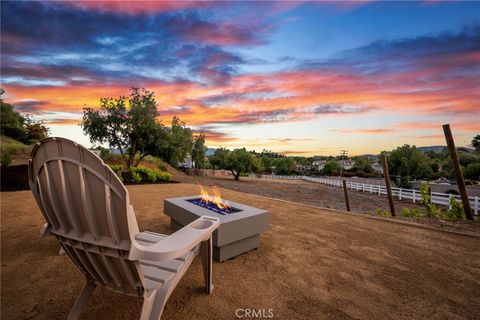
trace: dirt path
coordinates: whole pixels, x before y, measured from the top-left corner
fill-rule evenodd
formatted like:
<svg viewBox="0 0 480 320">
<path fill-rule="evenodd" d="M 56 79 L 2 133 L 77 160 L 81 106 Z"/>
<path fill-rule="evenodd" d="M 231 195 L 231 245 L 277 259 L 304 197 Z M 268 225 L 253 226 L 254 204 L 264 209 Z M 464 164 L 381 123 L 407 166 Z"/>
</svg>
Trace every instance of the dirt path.
<svg viewBox="0 0 480 320">
<path fill-rule="evenodd" d="M 222 263 L 214 263 L 214 277 L 215 289 L 210 297 L 203 293 L 200 262 L 197 258 L 167 303 L 162 319 L 234 319 L 237 308 L 272 309 L 275 319 L 477 319 L 480 312 L 480 239 L 370 219 L 360 215 L 348 215 L 297 204 L 292 204 L 226 190 L 225 198 L 266 209 L 271 212 L 270 230 L 263 234 L 259 249 Z M 1 193 L 1 277 L 1 309 L 3 319 L 65 319 L 84 283 L 81 275 L 66 256 L 57 256 L 58 244 L 53 237 L 39 238 L 39 230 L 43 220 L 29 191 Z M 163 198 L 197 193 L 197 186 L 188 184 L 128 186 L 141 230 L 169 233 L 168 220 L 163 213 Z M 137 319 L 141 308 L 141 299 L 124 297 L 103 289 L 97 289 L 83 314 L 81 319 Z"/>
</svg>

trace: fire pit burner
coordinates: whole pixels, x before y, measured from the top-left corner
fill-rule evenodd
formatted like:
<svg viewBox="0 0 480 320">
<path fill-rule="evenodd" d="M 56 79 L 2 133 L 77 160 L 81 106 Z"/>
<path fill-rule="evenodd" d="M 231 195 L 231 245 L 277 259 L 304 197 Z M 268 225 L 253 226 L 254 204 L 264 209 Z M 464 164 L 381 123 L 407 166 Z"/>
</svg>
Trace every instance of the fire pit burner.
<svg viewBox="0 0 480 320">
<path fill-rule="evenodd" d="M 269 213 L 265 210 L 248 206 L 240 203 L 225 200 L 221 199 L 216 202 L 210 201 L 201 201 L 205 198 L 200 195 L 192 196 L 164 199 L 164 211 L 171 219 L 171 225 L 174 230 L 178 230 L 193 221 L 202 216 L 212 216 L 220 219 L 220 226 L 213 234 L 213 256 L 218 261 L 224 261 L 231 258 L 259 247 L 260 243 L 260 234 L 268 230 L 269 224 Z"/>
<path fill-rule="evenodd" d="M 198 198 L 194 199 L 188 200 L 187 201 L 199 206 L 207 209 L 222 215 L 232 214 L 241 211 L 240 209 L 235 208 L 228 206 L 220 206 L 216 203 L 210 201 L 206 201 L 202 198 Z"/>
</svg>

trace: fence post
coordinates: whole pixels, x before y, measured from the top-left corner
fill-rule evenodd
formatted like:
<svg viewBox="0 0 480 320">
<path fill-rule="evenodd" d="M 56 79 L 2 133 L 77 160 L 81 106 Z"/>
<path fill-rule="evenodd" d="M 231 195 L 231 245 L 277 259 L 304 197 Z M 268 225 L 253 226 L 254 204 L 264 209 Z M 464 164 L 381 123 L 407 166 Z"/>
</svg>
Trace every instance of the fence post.
<svg viewBox="0 0 480 320">
<path fill-rule="evenodd" d="M 464 179 L 461 168 L 452 133 L 449 124 L 443 125 L 443 129 L 447 144 L 450 155 L 453 165 L 458 187 L 459 192 L 461 196 L 463 206 L 465 214 L 467 220 L 473 220 L 473 216 L 471 210 L 468 194 L 466 188 Z"/>
<path fill-rule="evenodd" d="M 388 199 L 391 213 L 392 216 L 396 216 L 395 208 L 394 204 L 393 199 L 390 182 L 390 179 L 388 171 L 387 158 L 385 153 L 381 154 L 381 159 L 383 168 L 383 172 L 386 186 Z"/>
<path fill-rule="evenodd" d="M 416 191 L 417 190 L 413 189 L 413 194 L 412 199 L 413 197 L 413 202 L 415 205 L 416 197 Z"/>
<path fill-rule="evenodd" d="M 453 194 L 449 194 L 449 205 L 448 206 L 450 211 L 452 209 L 451 200 L 453 198 L 454 198 Z"/>
<path fill-rule="evenodd" d="M 402 188 L 399 188 L 399 192 L 398 197 L 399 195 L 399 200 L 402 200 Z"/>
<path fill-rule="evenodd" d="M 345 179 L 343 181 L 343 188 L 345 199 L 347 211 L 350 211 L 349 196 L 348 198 L 347 183 Z"/>
<path fill-rule="evenodd" d="M 477 196 L 475 196 L 474 205 L 475 214 L 478 215 L 479 213 L 479 197 Z"/>
</svg>

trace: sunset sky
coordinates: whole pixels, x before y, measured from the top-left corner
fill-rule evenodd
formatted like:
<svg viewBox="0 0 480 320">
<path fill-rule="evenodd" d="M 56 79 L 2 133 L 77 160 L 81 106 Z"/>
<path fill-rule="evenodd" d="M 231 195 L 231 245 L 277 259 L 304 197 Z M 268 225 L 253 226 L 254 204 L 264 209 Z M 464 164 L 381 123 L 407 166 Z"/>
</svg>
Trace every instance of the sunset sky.
<svg viewBox="0 0 480 320">
<path fill-rule="evenodd" d="M 19 110 L 46 121 L 53 136 L 64 136 L 89 146 L 89 142 L 78 124 L 85 106 L 97 108 L 101 97 L 127 95 L 130 87 L 142 87 L 155 92 L 162 121 L 167 125 L 173 115 L 177 115 L 196 131 L 206 133 L 208 147 L 245 147 L 259 151 L 264 148 L 283 153 L 301 155 L 335 155 L 345 148 L 352 154 L 376 153 L 404 144 L 421 146 L 445 144 L 441 124 L 450 123 L 458 145 L 468 145 L 473 136 L 480 133 L 480 2 L 440 1 L 405 2 L 233 2 L 91 2 L 71 1 L 53 2 L 1 1 L 1 86 L 6 92 L 4 99 Z"/>
</svg>

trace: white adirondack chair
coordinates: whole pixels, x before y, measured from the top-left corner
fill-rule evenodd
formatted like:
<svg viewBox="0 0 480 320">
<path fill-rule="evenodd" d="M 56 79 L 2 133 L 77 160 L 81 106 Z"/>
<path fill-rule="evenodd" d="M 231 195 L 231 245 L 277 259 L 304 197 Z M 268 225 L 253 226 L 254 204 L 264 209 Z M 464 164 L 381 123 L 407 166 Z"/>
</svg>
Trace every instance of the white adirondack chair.
<svg viewBox="0 0 480 320">
<path fill-rule="evenodd" d="M 47 232 L 53 234 L 59 241 L 63 249 L 86 278 L 87 282 L 70 313 L 68 319 L 77 319 L 82 308 L 97 285 L 119 293 L 144 299 L 141 319 L 160 319 L 165 303 L 196 255 L 200 252 L 207 294 L 212 291 L 212 232 L 219 227 L 219 219 L 205 216 L 200 218 L 169 236 L 146 231 L 139 232 L 133 208 L 130 204 L 128 191 L 112 170 L 98 157 L 87 149 L 70 140 L 62 138 L 47 138 L 36 145 L 32 151 L 29 167 L 29 181 L 32 192 L 47 223 Z"/>
</svg>

